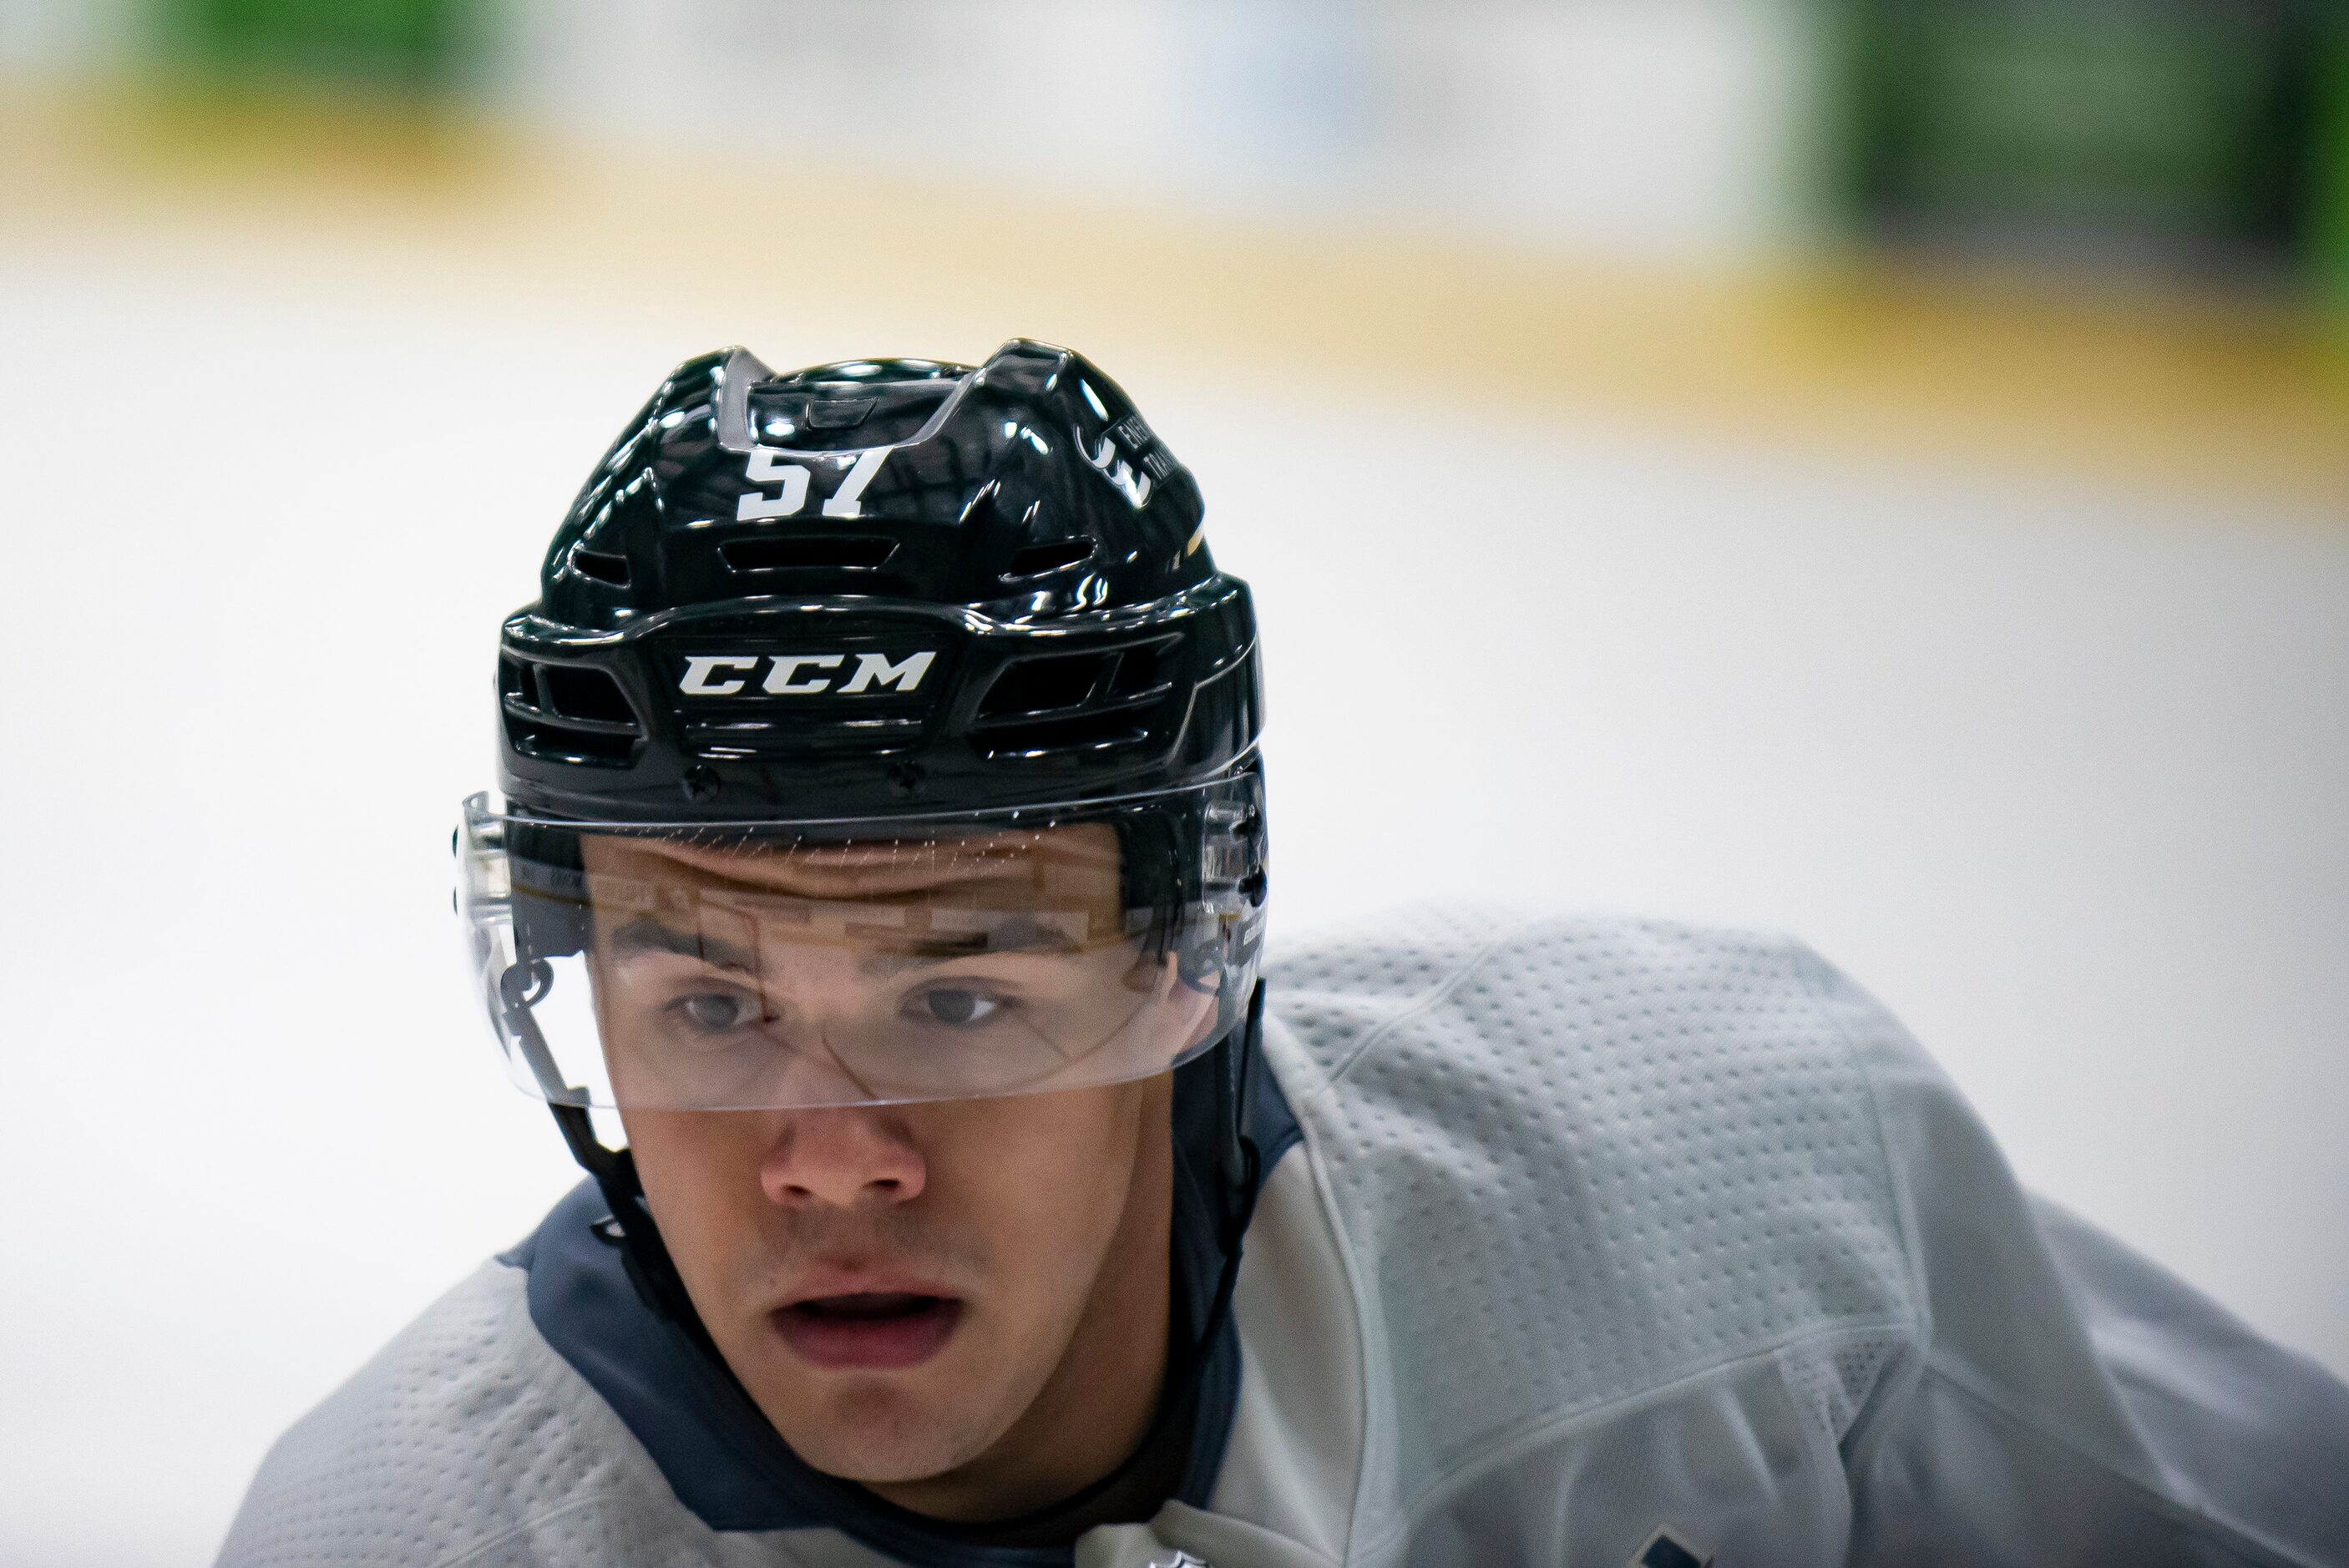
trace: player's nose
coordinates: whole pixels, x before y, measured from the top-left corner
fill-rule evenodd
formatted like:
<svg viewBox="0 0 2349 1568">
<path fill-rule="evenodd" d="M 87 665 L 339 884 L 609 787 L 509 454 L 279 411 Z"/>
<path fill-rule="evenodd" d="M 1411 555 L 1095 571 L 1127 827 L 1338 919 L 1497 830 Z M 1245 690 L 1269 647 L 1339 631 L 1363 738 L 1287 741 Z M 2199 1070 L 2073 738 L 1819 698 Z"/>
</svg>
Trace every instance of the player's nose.
<svg viewBox="0 0 2349 1568">
<path fill-rule="evenodd" d="M 832 1107 L 790 1112 L 782 1117 L 761 1170 L 761 1188 L 771 1202 L 792 1208 L 905 1202 L 919 1195 L 926 1182 L 926 1161 L 901 1118 L 885 1107 Z"/>
</svg>

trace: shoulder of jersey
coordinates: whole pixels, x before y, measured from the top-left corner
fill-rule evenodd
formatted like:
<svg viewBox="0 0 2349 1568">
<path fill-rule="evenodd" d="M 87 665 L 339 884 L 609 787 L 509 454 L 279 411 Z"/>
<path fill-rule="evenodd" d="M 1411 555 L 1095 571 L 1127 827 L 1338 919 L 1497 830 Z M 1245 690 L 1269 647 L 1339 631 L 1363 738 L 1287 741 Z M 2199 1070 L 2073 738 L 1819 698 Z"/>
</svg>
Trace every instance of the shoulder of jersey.
<svg viewBox="0 0 2349 1568">
<path fill-rule="evenodd" d="M 429 1568 L 440 1563 L 523 1561 L 550 1567 L 607 1562 L 615 1540 L 642 1545 L 647 1526 L 680 1516 L 647 1457 L 605 1405 L 530 1326 L 523 1270 L 491 1262 L 450 1291 L 272 1448 L 218 1558 L 222 1568 L 285 1568 L 327 1562 L 364 1568 Z"/>
<path fill-rule="evenodd" d="M 1408 1438 L 1426 1465 L 1447 1470 L 1489 1435 L 1624 1401 L 1744 1358 L 1843 1336 L 1873 1343 L 1909 1338 L 1919 1315 L 1869 1078 L 1825 992 L 1830 970 L 1795 944 L 1766 935 L 1603 919 L 1522 921 L 1421 913 L 1278 951 L 1269 970 L 1268 1054 L 1321 1165 L 1365 1312 L 1377 1317 L 1399 1408 L 1419 1412 Z"/>
</svg>

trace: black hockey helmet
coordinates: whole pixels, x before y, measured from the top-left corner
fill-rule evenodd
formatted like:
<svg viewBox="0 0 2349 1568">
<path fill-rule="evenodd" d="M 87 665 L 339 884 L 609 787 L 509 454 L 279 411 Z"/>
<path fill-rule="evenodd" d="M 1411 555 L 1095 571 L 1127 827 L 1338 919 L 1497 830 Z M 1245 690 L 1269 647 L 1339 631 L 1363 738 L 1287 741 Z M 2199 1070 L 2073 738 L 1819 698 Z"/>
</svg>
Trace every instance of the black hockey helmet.
<svg viewBox="0 0 2349 1568">
<path fill-rule="evenodd" d="M 1199 488 L 1109 378 L 1072 352 L 1014 339 L 977 369 L 914 359 L 849 361 L 778 376 L 739 347 L 688 360 L 669 377 L 606 455 L 556 534 L 543 563 L 542 599 L 505 623 L 501 651 L 502 786 L 512 807 L 553 817 L 660 820 L 870 816 L 1114 796 L 1214 779 L 1255 747 L 1262 713 L 1253 619 L 1246 584 L 1217 571 L 1204 540 Z"/>
</svg>

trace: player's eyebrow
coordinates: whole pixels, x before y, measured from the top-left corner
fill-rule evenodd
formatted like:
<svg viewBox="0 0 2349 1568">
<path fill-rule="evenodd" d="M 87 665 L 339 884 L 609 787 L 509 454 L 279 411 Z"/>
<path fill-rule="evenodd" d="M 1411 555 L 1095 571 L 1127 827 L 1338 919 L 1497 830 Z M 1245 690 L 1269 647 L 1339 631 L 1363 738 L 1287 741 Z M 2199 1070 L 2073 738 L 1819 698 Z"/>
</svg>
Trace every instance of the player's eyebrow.
<svg viewBox="0 0 2349 1568">
<path fill-rule="evenodd" d="M 1078 953 L 1082 945 L 1054 926 L 1031 915 L 1015 914 L 985 929 L 956 934 L 936 933 L 895 943 L 890 949 L 874 953 L 860 961 L 859 968 L 867 975 L 887 976 L 914 967 L 947 962 L 962 957 L 1015 952 Z"/>
<path fill-rule="evenodd" d="M 735 943 L 698 933 L 678 930 L 649 915 L 639 914 L 617 928 L 610 937 L 610 950 L 616 958 L 625 958 L 646 953 L 667 953 L 704 961 L 715 966 L 750 973 L 757 967 L 751 952 Z"/>
</svg>

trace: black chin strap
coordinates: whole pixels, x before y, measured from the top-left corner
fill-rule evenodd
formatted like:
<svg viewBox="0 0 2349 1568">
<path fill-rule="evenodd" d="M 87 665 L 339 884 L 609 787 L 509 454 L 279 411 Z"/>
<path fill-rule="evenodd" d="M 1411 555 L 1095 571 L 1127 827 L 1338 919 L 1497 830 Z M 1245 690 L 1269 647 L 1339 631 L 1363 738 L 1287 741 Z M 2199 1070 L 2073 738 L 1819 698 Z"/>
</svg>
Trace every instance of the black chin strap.
<svg viewBox="0 0 2349 1568">
<path fill-rule="evenodd" d="M 593 1177 L 609 1210 L 610 1219 L 595 1227 L 601 1238 L 618 1248 L 629 1279 L 639 1296 L 657 1313 L 676 1324 L 713 1357 L 719 1354 L 696 1312 L 650 1212 L 630 1149 L 612 1150 L 598 1140 L 588 1110 L 582 1106 L 551 1103 L 549 1107 L 576 1162 Z"/>
<path fill-rule="evenodd" d="M 596 1137 L 588 1108 L 572 1099 L 585 1092 L 567 1084 L 545 1042 L 533 1009 L 553 985 L 552 968 L 544 958 L 531 958 L 509 966 L 500 978 L 499 993 L 507 1028 L 519 1043 L 574 1161 L 594 1179 L 609 1209 L 610 1222 L 597 1227 L 599 1237 L 619 1248 L 634 1289 L 657 1313 L 670 1319 L 713 1356 L 717 1353 L 696 1313 L 650 1213 L 630 1150 L 607 1149 Z"/>
<path fill-rule="evenodd" d="M 1229 1316 L 1247 1229 L 1252 1218 L 1261 1172 L 1259 1150 L 1246 1130 L 1260 1049 L 1264 986 L 1258 980 L 1251 994 L 1245 1021 L 1211 1049 L 1218 1148 L 1212 1195 L 1222 1262 L 1214 1295 L 1199 1333 L 1179 1358 L 1170 1359 L 1168 1382 L 1150 1427 L 1135 1448 L 1114 1470 L 1071 1496 L 1025 1516 L 988 1524 L 988 1533 L 1019 1533 L 1087 1508 L 1124 1482 L 1153 1452 L 1170 1427 L 1194 1408 L 1212 1350 Z M 612 1150 L 600 1142 L 586 1107 L 550 1100 L 548 1106 L 576 1162 L 595 1180 L 611 1214 L 598 1233 L 619 1249 L 631 1284 L 648 1306 L 683 1329 L 722 1369 L 726 1365 L 698 1315 L 650 1212 L 630 1150 Z M 524 1008 L 520 1016 L 534 1036 L 534 1024 Z"/>
</svg>

